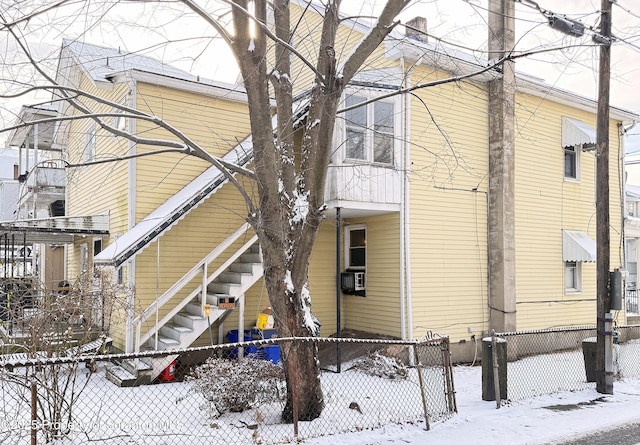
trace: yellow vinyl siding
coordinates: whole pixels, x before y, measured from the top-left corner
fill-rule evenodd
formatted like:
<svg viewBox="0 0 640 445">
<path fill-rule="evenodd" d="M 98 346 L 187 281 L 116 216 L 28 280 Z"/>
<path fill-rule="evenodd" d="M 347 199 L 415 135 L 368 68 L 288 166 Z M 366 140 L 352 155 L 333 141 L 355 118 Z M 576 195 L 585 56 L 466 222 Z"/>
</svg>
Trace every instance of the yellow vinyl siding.
<svg viewBox="0 0 640 445">
<path fill-rule="evenodd" d="M 138 87 L 138 109 L 159 117 L 179 130 L 213 156 L 223 156 L 250 133 L 246 104 L 184 92 L 158 86 L 140 83 Z M 170 153 L 139 158 L 136 163 L 136 192 L 137 196 L 136 221 L 142 219 L 182 188 L 196 176 L 210 166 L 209 162 L 194 157 L 176 153 Z M 138 121 L 137 132 L 141 137 L 163 139 L 178 140 L 151 122 Z M 136 149 L 139 154 L 159 149 L 139 144 Z"/>
<path fill-rule="evenodd" d="M 110 234 L 122 234 L 127 228 L 127 161 L 118 161 L 81 167 L 72 167 L 67 169 L 68 179 L 66 189 L 66 214 L 72 216 L 92 215 L 109 212 Z M 126 154 L 129 146 L 127 139 L 115 136 L 103 129 L 91 119 L 72 120 L 69 125 L 69 135 L 67 149 L 68 163 L 73 164 L 84 163 L 85 136 L 89 128 L 96 127 L 96 143 L 95 160 L 115 158 Z M 81 79 L 81 88 L 93 94 L 105 97 L 113 102 L 119 103 L 127 96 L 129 85 L 124 83 L 114 85 L 112 90 L 106 91 L 96 88 L 91 80 L 82 74 Z M 85 242 L 89 245 L 90 252 L 89 264 L 91 268 L 91 254 L 93 243 L 91 238 L 87 238 L 67 247 L 67 276 L 69 281 L 74 282 L 79 274 L 79 245 Z M 94 105 L 90 107 L 98 112 L 111 113 L 115 110 L 112 106 L 102 104 Z M 112 117 L 104 117 L 105 122 L 112 124 Z M 105 236 L 103 247 L 110 243 Z"/>
<path fill-rule="evenodd" d="M 595 129 L 595 114 L 577 110 L 532 96 L 518 95 L 519 106 L 517 115 L 518 137 L 516 144 L 516 245 L 517 329 L 536 329 L 558 326 L 594 324 L 596 307 L 596 263 L 581 263 L 582 292 L 565 294 L 562 248 L 562 230 L 579 230 L 587 232 L 592 239 L 596 239 L 595 179 L 596 165 L 594 152 L 579 152 L 579 181 L 564 180 L 564 153 L 561 142 L 562 132 L 561 127 L 562 115 L 581 120 Z M 610 121 L 610 205 L 611 243 L 611 269 L 620 267 L 618 258 L 620 223 L 618 164 L 616 160 L 617 122 Z"/>
<path fill-rule="evenodd" d="M 479 332 L 487 328 L 487 198 L 488 145 L 486 93 L 482 87 L 472 84 L 459 85 L 451 83 L 415 91 L 423 101 L 411 99 L 411 116 L 410 231 L 413 331 L 412 336 L 418 339 L 430 331 L 457 339 L 468 336 L 467 328 L 471 327 Z M 445 73 L 435 72 L 430 68 L 417 67 L 411 74 L 412 85 L 449 76 Z"/>
<path fill-rule="evenodd" d="M 320 49 L 321 35 L 323 24 L 322 17 L 325 9 L 320 5 L 313 5 L 309 8 L 302 8 L 297 5 L 291 4 L 291 23 L 296 23 L 296 31 L 292 42 L 294 49 L 315 67 Z M 360 42 L 364 35 L 358 28 L 353 28 L 353 21 L 344 21 L 339 26 L 336 36 L 336 41 L 333 48 L 335 52 L 338 66 L 350 55 L 354 46 Z M 316 80 L 316 74 L 294 54 L 291 59 L 291 76 L 294 81 L 294 96 L 309 89 Z M 380 45 L 367 60 L 363 65 L 363 70 L 369 70 L 386 66 L 397 66 L 396 62 L 384 58 L 384 45 Z M 274 58 L 273 52 L 270 52 L 270 59 Z"/>
<path fill-rule="evenodd" d="M 342 317 L 345 328 L 377 333 L 397 337 L 401 337 L 400 320 L 400 262 L 399 213 L 392 213 L 368 218 L 349 219 L 344 221 L 344 227 L 357 224 L 364 224 L 366 228 L 366 297 L 350 295 L 342 295 L 344 310 Z M 340 252 L 343 257 L 345 252 Z"/>
<path fill-rule="evenodd" d="M 321 322 L 321 336 L 328 336 L 336 333 L 336 237 L 335 220 L 322 222 L 311 256 L 309 272 L 309 287 L 312 304 L 312 312 Z"/>
<path fill-rule="evenodd" d="M 156 285 L 159 289 L 159 296 L 163 293 L 242 224 L 247 211 L 243 201 L 233 186 L 227 184 L 212 197 L 195 209 L 182 220 L 159 238 L 160 263 L 158 268 L 157 258 L 158 252 L 158 242 L 152 243 L 149 247 L 136 257 L 136 299 L 140 310 L 144 310 L 152 304 L 156 297 Z M 220 259 L 209 268 L 209 273 L 213 272 L 218 265 L 223 263 L 229 255 L 235 252 L 246 239 L 241 239 L 228 249 Z M 175 301 L 179 301 L 201 282 L 200 276 L 175 297 Z M 172 305 L 168 304 L 160 310 L 160 318 L 171 309 Z M 253 236 L 248 232 L 247 237 Z"/>
</svg>

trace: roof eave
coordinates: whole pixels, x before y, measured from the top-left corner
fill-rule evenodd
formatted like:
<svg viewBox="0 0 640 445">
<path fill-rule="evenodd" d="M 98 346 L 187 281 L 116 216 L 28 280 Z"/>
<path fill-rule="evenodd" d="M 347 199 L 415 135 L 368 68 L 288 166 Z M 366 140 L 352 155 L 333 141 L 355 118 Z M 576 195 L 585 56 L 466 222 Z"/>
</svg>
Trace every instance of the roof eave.
<svg viewBox="0 0 640 445">
<path fill-rule="evenodd" d="M 174 89 L 197 94 L 221 98 L 242 103 L 247 103 L 247 95 L 243 88 L 236 85 L 210 80 L 193 80 L 183 79 L 161 74 L 149 72 L 138 69 L 132 69 L 121 72 L 112 73 L 109 77 L 112 82 L 126 82 L 133 79 L 137 82 L 159 85 Z"/>
</svg>

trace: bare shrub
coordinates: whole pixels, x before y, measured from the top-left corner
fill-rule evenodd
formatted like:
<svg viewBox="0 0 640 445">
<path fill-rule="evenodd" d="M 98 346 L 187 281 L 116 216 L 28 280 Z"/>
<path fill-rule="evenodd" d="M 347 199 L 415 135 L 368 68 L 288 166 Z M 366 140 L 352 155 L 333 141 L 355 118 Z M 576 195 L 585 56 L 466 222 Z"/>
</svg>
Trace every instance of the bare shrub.
<svg viewBox="0 0 640 445">
<path fill-rule="evenodd" d="M 408 370 L 405 364 L 401 362 L 398 358 L 386 356 L 377 351 L 367 356 L 357 359 L 354 364 L 353 368 L 361 371 L 369 375 L 390 379 L 406 379 L 408 376 Z"/>
<path fill-rule="evenodd" d="M 207 401 L 201 408 L 207 411 L 210 418 L 217 418 L 226 412 L 241 412 L 264 404 L 283 401 L 286 395 L 286 389 L 284 372 L 281 367 L 267 360 L 252 359 L 234 360 L 213 357 L 208 359 L 206 363 L 196 368 L 193 375 L 187 378 L 193 382 L 192 391 L 202 394 Z"/>
</svg>

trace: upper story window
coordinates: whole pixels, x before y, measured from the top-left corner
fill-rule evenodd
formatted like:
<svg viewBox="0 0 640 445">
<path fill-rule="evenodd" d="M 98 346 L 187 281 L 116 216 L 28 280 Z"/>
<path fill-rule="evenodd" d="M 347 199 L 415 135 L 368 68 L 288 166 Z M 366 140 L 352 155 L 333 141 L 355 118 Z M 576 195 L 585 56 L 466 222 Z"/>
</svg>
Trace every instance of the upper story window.
<svg viewBox="0 0 640 445">
<path fill-rule="evenodd" d="M 638 217 L 639 216 L 638 209 L 638 202 L 636 201 L 627 201 L 626 205 L 627 215 L 628 216 L 634 217 Z"/>
<path fill-rule="evenodd" d="M 85 134 L 85 144 L 83 156 L 84 162 L 89 162 L 95 159 L 96 149 L 96 129 L 95 124 L 91 124 L 87 130 Z"/>
<path fill-rule="evenodd" d="M 579 170 L 579 155 L 580 151 L 578 146 L 569 146 L 564 148 L 564 175 L 565 179 L 579 180 L 578 174 Z"/>
<path fill-rule="evenodd" d="M 114 107 L 113 112 L 116 113 L 116 116 L 113 116 L 112 126 L 118 130 L 122 131 L 126 131 L 126 118 L 121 115 L 125 113 L 120 107 Z M 126 98 L 119 102 L 122 106 L 126 105 Z M 118 136 L 114 134 L 114 136 Z"/>
<path fill-rule="evenodd" d="M 345 159 L 358 160 L 367 162 L 394 165 L 394 138 L 396 129 L 395 106 L 393 100 L 379 100 L 345 111 Z M 345 101 L 345 107 L 350 108 L 373 97 L 360 92 L 355 94 L 347 95 Z"/>
<path fill-rule="evenodd" d="M 596 131 L 583 121 L 565 116 L 561 118 L 562 131 L 561 142 L 564 152 L 564 179 L 571 181 L 580 181 L 580 157 L 582 152 L 595 150 L 596 144 Z"/>
</svg>

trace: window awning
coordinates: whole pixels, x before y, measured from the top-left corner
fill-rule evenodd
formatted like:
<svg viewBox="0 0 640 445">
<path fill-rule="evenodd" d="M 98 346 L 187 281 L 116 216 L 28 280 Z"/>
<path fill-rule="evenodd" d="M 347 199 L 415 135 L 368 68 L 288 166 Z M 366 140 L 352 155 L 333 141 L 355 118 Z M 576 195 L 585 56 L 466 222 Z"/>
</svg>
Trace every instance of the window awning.
<svg viewBox="0 0 640 445">
<path fill-rule="evenodd" d="M 576 262 L 595 262 L 597 257 L 596 243 L 585 231 L 563 230 L 563 261 Z"/>
<path fill-rule="evenodd" d="M 588 144 L 596 144 L 596 131 L 588 125 L 578 120 L 566 117 L 562 117 L 562 146 L 564 147 Z"/>
</svg>

